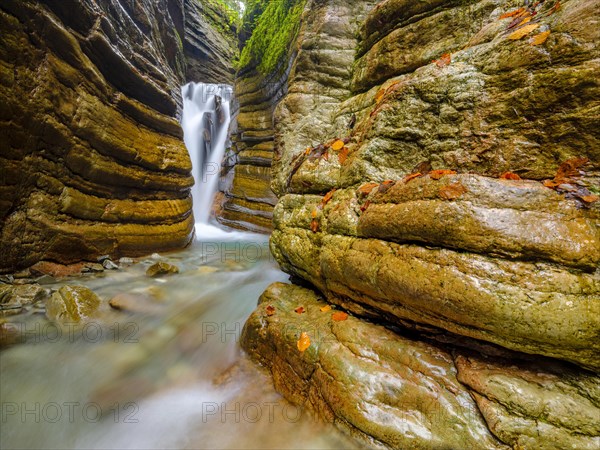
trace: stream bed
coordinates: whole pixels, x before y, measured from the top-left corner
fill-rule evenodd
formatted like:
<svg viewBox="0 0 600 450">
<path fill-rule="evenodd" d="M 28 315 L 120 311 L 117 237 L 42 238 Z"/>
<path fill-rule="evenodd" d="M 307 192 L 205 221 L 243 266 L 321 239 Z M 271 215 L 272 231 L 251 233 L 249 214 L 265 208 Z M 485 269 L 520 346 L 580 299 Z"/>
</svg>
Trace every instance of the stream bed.
<svg viewBox="0 0 600 450">
<path fill-rule="evenodd" d="M 229 233 L 209 225 L 199 225 L 195 234 L 200 237 L 184 251 L 146 257 L 118 270 L 67 278 L 45 286 L 54 290 L 65 284 L 88 286 L 103 300 L 99 318 L 82 326 L 58 328 L 46 319 L 43 308 L 33 306 L 10 320 L 11 326 L 19 329 L 23 342 L 0 350 L 0 389 L 2 407 L 0 447 L 7 449 L 75 448 L 130 449 L 205 448 L 348 448 L 353 446 L 332 427 L 323 425 L 276 393 L 269 375 L 246 358 L 239 345 L 239 337 L 246 319 L 255 308 L 260 294 L 273 281 L 287 281 L 288 277 L 278 269 L 269 251 L 267 236 L 236 232 Z M 109 306 L 109 300 L 120 293 L 148 299 L 135 312 L 117 311 Z M 145 270 L 159 260 L 178 266 L 181 273 L 157 278 L 146 277 Z"/>
</svg>

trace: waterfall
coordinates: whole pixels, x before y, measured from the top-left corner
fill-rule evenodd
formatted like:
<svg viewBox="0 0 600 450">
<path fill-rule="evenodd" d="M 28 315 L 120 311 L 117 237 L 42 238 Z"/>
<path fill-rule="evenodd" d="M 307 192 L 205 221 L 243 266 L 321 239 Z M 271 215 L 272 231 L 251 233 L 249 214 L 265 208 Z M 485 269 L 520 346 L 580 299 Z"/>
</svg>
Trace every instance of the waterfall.
<svg viewBox="0 0 600 450">
<path fill-rule="evenodd" d="M 215 194 L 217 189 L 220 170 L 228 137 L 228 132 L 230 121 L 230 104 L 233 92 L 232 86 L 192 82 L 182 87 L 183 105 L 183 111 L 181 125 L 184 132 L 184 141 L 190 155 L 193 167 L 192 172 L 195 182 L 192 191 L 194 216 L 197 224 L 207 224 L 209 219 Z"/>
</svg>

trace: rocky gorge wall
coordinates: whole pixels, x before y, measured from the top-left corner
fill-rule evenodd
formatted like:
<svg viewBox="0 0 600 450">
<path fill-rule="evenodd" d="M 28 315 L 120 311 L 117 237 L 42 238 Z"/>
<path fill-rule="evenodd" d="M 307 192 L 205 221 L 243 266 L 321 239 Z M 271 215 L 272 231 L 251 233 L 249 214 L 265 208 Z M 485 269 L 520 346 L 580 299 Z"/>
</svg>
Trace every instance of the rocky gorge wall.
<svg viewBox="0 0 600 450">
<path fill-rule="evenodd" d="M 243 348 L 270 369 L 279 392 L 369 445 L 411 448 L 595 448 L 600 445 L 599 414 L 600 328 L 599 83 L 594 74 L 598 69 L 598 1 L 590 0 L 547 1 L 534 4 L 498 1 L 425 1 L 390 0 L 378 2 L 309 1 L 305 9 L 285 95 L 274 110 L 275 141 L 271 186 L 277 197 L 270 248 L 283 269 L 311 288 L 276 284 L 265 293 L 243 331 Z"/>
<path fill-rule="evenodd" d="M 0 128 L 2 135 L 0 190 L 0 271 L 13 270 L 30 265 L 42 259 L 68 263 L 100 256 L 136 255 L 184 247 L 191 239 L 194 221 L 191 212 L 191 162 L 182 140 L 182 132 L 177 119 L 181 109 L 180 87 L 186 80 L 220 82 L 233 80 L 232 58 L 237 52 L 233 30 L 216 29 L 214 23 L 224 21 L 211 3 L 188 0 L 140 1 L 118 0 L 45 1 L 7 0 L 0 5 L 0 28 L 2 35 L 0 50 Z"/>
</svg>

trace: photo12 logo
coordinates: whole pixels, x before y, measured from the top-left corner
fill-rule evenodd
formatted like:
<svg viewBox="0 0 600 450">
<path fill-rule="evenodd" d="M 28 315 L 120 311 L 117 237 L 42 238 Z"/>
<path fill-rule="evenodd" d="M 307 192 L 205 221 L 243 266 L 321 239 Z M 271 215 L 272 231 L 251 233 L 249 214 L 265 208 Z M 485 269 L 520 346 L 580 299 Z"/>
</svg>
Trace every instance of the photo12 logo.
<svg viewBox="0 0 600 450">
<path fill-rule="evenodd" d="M 300 420 L 303 412 L 302 408 L 289 403 L 267 402 L 260 403 L 256 402 L 243 403 L 239 402 L 226 403 L 208 402 L 202 402 L 202 422 L 206 423 L 212 420 L 218 421 L 222 423 L 256 423 L 262 420 L 266 420 L 270 423 L 274 423 L 277 420 L 283 420 L 287 422 L 296 423 Z"/>
<path fill-rule="evenodd" d="M 134 322 L 120 323 L 116 322 L 109 326 L 91 321 L 84 324 L 70 323 L 66 323 L 58 325 L 52 322 L 42 323 L 38 322 L 32 323 L 9 323 L 12 333 L 19 336 L 22 342 L 37 343 L 54 343 L 61 342 L 66 340 L 70 343 L 79 342 L 94 343 L 110 341 L 117 343 L 138 343 L 139 325 Z"/>
</svg>

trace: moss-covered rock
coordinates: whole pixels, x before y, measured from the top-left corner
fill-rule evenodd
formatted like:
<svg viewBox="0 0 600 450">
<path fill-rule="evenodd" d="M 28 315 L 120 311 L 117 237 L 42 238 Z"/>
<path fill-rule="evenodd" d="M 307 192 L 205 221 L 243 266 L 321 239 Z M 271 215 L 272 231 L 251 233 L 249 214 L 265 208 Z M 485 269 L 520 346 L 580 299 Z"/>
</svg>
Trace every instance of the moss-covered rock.
<svg viewBox="0 0 600 450">
<path fill-rule="evenodd" d="M 62 287 L 50 297 L 46 304 L 46 316 L 51 320 L 60 324 L 75 323 L 83 322 L 93 317 L 98 310 L 101 304 L 100 298 L 90 289 L 83 286 L 71 286 L 67 285 Z"/>
</svg>

